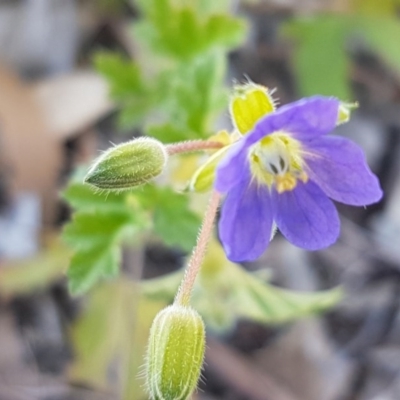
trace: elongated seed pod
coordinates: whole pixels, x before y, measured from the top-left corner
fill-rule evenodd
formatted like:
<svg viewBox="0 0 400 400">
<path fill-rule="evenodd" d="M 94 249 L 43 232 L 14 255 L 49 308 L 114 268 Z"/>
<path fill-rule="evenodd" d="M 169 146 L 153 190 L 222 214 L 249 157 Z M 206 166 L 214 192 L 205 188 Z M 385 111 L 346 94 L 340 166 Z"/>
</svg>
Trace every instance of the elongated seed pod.
<svg viewBox="0 0 400 400">
<path fill-rule="evenodd" d="M 151 328 L 147 356 L 146 375 L 148 392 L 152 400 L 186 400 L 196 388 L 201 371 L 203 361 L 205 345 L 205 329 L 201 316 L 193 309 L 187 306 L 171 305 L 160 312 L 156 317 Z"/>
</svg>

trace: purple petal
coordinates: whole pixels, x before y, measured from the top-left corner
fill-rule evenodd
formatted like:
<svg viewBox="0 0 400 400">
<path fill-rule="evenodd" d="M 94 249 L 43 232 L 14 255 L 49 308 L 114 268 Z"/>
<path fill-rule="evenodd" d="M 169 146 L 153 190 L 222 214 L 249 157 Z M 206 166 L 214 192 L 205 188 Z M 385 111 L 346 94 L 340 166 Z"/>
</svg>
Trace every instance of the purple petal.
<svg viewBox="0 0 400 400">
<path fill-rule="evenodd" d="M 319 185 L 326 195 L 335 200 L 346 204 L 355 205 L 365 205 L 377 202 L 382 198 L 382 191 L 378 179 L 371 171 L 368 166 L 363 152 L 360 147 L 351 141 L 342 137 L 333 136 L 320 138 L 316 141 L 307 144 L 307 151 L 316 155 L 306 159 L 309 174 L 311 179 Z"/>
<path fill-rule="evenodd" d="M 230 260 L 235 262 L 255 260 L 264 252 L 268 245 L 271 238 L 272 226 L 272 211 L 269 191 L 266 186 L 258 186 L 247 178 L 229 192 L 222 207 L 221 216 L 219 223 L 219 233 L 226 255 Z"/>
<path fill-rule="evenodd" d="M 284 131 L 301 140 L 305 140 L 312 139 L 330 132 L 335 128 L 337 120 L 339 103 L 338 99 L 319 96 L 313 96 L 281 107 L 276 111 L 268 115 L 259 121 L 253 131 L 242 138 L 235 144 L 232 147 L 219 165 L 216 176 L 215 185 L 216 190 L 222 193 L 228 192 L 233 187 L 242 180 L 243 174 L 247 160 L 248 151 L 251 146 L 264 137 L 277 131 Z"/>
<path fill-rule="evenodd" d="M 316 184 L 310 181 L 305 184 L 299 181 L 295 189 L 291 191 L 287 191 L 280 194 L 275 191 L 272 194 L 272 203 L 274 210 L 274 218 L 277 225 L 282 234 L 292 243 L 297 246 L 309 250 L 317 250 L 328 246 L 332 244 L 337 240 L 340 230 L 340 223 L 337 211 L 333 203 Z"/>
<path fill-rule="evenodd" d="M 243 139 L 234 144 L 217 167 L 216 178 L 214 184 L 215 189 L 221 193 L 225 193 L 229 191 L 240 182 L 244 179 L 244 173 L 248 170 L 247 151 L 243 149 Z"/>
<path fill-rule="evenodd" d="M 319 96 L 306 98 L 283 106 L 273 113 L 269 114 L 258 122 L 253 132 L 244 138 L 252 144 L 269 134 L 276 131 L 283 131 L 291 134 L 296 138 L 302 141 L 312 139 L 330 132 L 336 127 L 339 107 L 340 104 L 338 100 L 334 98 Z"/>
</svg>

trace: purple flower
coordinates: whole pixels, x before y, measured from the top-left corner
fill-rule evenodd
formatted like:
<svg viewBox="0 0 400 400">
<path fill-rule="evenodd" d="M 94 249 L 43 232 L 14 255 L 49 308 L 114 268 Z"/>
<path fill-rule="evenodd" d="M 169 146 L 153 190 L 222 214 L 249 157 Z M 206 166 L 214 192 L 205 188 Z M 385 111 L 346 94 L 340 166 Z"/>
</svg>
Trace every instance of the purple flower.
<svg viewBox="0 0 400 400">
<path fill-rule="evenodd" d="M 220 237 L 228 258 L 233 261 L 253 260 L 259 257 L 268 246 L 275 223 L 283 235 L 293 244 L 308 250 L 317 250 L 333 244 L 339 236 L 340 223 L 337 211 L 331 199 L 350 205 L 362 206 L 378 202 L 383 195 L 378 180 L 368 167 L 362 150 L 355 143 L 345 138 L 326 135 L 337 125 L 340 102 L 334 98 L 315 96 L 286 105 L 260 119 L 252 131 L 235 143 L 218 166 L 215 183 L 216 190 L 226 195 L 221 214 L 219 229 Z"/>
</svg>

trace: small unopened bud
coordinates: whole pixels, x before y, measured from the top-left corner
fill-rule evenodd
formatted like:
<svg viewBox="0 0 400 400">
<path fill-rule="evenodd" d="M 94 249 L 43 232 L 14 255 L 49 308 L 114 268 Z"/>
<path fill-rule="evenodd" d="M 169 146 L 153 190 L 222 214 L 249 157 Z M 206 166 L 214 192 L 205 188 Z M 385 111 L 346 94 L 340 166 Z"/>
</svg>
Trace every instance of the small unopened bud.
<svg viewBox="0 0 400 400">
<path fill-rule="evenodd" d="M 83 181 L 102 189 L 129 189 L 143 184 L 162 173 L 167 160 L 167 153 L 164 145 L 157 140 L 146 137 L 142 137 L 116 146 L 109 149 L 96 160 Z"/>
<path fill-rule="evenodd" d="M 196 388 L 201 371 L 205 347 L 205 329 L 201 316 L 193 309 L 187 306 L 173 305 L 162 310 L 156 317 L 150 331 L 146 371 L 148 392 L 152 400 L 186 400 Z"/>
</svg>

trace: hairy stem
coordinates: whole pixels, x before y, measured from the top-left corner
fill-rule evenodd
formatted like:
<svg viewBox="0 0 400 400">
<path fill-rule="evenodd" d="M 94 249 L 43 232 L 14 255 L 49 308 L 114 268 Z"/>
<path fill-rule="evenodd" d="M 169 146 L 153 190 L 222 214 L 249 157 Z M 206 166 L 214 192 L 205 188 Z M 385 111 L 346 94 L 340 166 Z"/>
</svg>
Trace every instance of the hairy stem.
<svg viewBox="0 0 400 400">
<path fill-rule="evenodd" d="M 189 141 L 179 142 L 175 144 L 170 144 L 166 146 L 169 155 L 199 151 L 214 149 L 219 149 L 224 146 L 222 143 L 214 141 L 202 140 L 195 140 Z"/>
<path fill-rule="evenodd" d="M 201 268 L 207 248 L 208 243 L 211 236 L 217 211 L 219 206 L 221 195 L 215 191 L 212 194 L 205 214 L 196 245 L 193 251 L 185 271 L 184 276 L 175 298 L 175 304 L 183 305 L 185 306 L 189 305 L 191 294 L 195 280 Z"/>
</svg>

